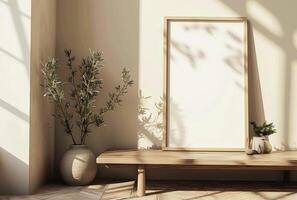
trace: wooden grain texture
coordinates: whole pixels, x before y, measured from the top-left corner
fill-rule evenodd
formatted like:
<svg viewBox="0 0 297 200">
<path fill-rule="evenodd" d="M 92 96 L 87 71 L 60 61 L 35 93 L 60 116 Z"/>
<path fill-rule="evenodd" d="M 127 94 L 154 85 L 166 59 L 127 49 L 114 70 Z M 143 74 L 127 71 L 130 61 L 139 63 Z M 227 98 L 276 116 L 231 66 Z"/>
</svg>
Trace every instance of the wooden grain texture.
<svg viewBox="0 0 297 200">
<path fill-rule="evenodd" d="M 119 182 L 109 181 L 107 182 L 95 183 L 88 186 L 69 186 L 60 184 L 56 185 L 48 185 L 44 186 L 33 195 L 11 196 L 0 196 L 0 200 L 125 200 L 131 199 L 136 200 L 215 200 L 293 200 L 297 200 L 297 188 L 296 184 L 290 184 L 262 182 L 229 182 L 213 181 L 209 182 L 201 181 L 197 182 L 181 181 L 148 181 L 147 196 L 141 197 L 136 197 L 135 185 L 135 181 L 121 181 Z"/>
<path fill-rule="evenodd" d="M 120 151 L 107 151 L 98 156 L 96 160 L 98 164 L 117 165 L 134 165 L 159 166 L 188 166 L 199 167 L 208 169 L 215 168 L 222 168 L 230 169 L 234 167 L 235 169 L 258 168 L 292 170 L 297 170 L 297 151 L 275 152 L 270 154 L 252 155 L 247 155 L 243 152 L 185 152 L 179 151 L 175 152 L 173 151 L 151 150 L 124 150 Z"/>
</svg>

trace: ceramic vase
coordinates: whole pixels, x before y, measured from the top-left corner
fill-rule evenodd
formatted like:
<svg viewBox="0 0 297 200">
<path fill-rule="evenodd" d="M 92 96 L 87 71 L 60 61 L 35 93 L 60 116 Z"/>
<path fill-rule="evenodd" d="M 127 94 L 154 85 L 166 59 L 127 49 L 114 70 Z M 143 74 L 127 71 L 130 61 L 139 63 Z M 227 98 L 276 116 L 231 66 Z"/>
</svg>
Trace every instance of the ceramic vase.
<svg viewBox="0 0 297 200">
<path fill-rule="evenodd" d="M 269 140 L 268 136 L 255 136 L 253 137 L 252 146 L 252 150 L 257 153 L 260 154 L 267 153 L 271 153 L 272 149 L 272 147 L 269 141 Z"/>
<path fill-rule="evenodd" d="M 264 141 L 264 153 L 271 153 L 272 151 L 272 146 L 269 140 L 269 139 L 267 135 L 266 138 Z"/>
<path fill-rule="evenodd" d="M 74 186 L 80 186 L 90 184 L 94 179 L 96 175 L 97 168 L 96 163 L 96 158 L 93 152 L 85 145 L 71 145 L 69 149 L 64 154 L 60 164 L 60 169 L 62 178 L 66 184 Z"/>
<path fill-rule="evenodd" d="M 252 150 L 257 153 L 260 154 L 264 153 L 264 145 L 265 137 L 263 136 L 255 136 L 253 137 L 252 146 Z"/>
</svg>

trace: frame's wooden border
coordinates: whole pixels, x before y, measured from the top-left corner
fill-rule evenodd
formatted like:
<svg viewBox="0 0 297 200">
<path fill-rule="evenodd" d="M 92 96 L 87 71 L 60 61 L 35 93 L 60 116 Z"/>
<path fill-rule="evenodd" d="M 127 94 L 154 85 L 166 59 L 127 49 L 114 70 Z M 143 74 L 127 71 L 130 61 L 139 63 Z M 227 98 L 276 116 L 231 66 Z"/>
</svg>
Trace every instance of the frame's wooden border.
<svg viewBox="0 0 297 200">
<path fill-rule="evenodd" d="M 163 135 L 162 150 L 185 151 L 243 151 L 248 148 L 250 139 L 249 138 L 249 133 L 248 98 L 248 56 L 249 52 L 248 45 L 248 21 L 246 17 L 192 17 L 174 16 L 169 17 L 164 17 L 164 44 L 163 48 L 164 58 L 164 80 L 163 89 L 164 103 L 163 122 L 164 128 Z M 200 21 L 223 22 L 240 22 L 244 24 L 244 72 L 245 94 L 245 148 L 192 148 L 168 147 L 168 141 L 167 137 L 168 129 L 168 100 L 167 94 L 169 93 L 169 86 L 168 88 L 169 81 L 169 77 L 168 79 L 169 74 L 168 57 L 169 59 L 168 52 L 169 54 L 168 47 L 168 30 L 169 21 Z"/>
</svg>

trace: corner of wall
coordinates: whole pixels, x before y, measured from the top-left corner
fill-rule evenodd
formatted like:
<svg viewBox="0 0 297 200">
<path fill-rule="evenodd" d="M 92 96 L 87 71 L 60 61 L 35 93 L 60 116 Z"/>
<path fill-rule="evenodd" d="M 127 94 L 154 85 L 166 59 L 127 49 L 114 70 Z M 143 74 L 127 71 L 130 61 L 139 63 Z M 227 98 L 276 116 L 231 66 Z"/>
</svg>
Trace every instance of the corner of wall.
<svg viewBox="0 0 297 200">
<path fill-rule="evenodd" d="M 30 193 L 32 193 L 48 180 L 51 178 L 53 172 L 54 142 L 54 133 L 55 129 L 54 122 L 52 115 L 54 112 L 54 106 L 50 104 L 48 100 L 43 95 L 43 89 L 40 85 L 44 82 L 41 75 L 41 63 L 46 62 L 47 58 L 55 56 L 56 36 L 56 0 L 48 0 L 42 1 L 36 0 L 32 0 L 32 11 L 31 58 L 31 66 L 30 87 L 31 91 L 30 96 L 30 146 L 29 187 Z"/>
</svg>

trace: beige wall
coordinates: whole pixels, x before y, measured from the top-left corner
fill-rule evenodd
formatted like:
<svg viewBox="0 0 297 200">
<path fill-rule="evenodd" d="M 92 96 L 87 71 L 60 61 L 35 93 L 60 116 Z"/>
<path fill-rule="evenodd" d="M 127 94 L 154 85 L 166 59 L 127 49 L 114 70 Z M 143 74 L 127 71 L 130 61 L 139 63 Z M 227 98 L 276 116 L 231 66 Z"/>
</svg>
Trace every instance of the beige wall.
<svg viewBox="0 0 297 200">
<path fill-rule="evenodd" d="M 43 90 L 40 86 L 43 82 L 41 74 L 41 64 L 47 61 L 48 57 L 55 57 L 56 31 L 56 0 L 32 0 L 32 10 L 31 59 L 31 74 L 30 87 L 31 91 L 30 98 L 30 165 L 29 173 L 30 183 L 30 192 L 33 192 L 47 180 L 52 176 L 54 156 L 54 120 L 52 114 L 54 113 L 54 109 L 47 99 L 43 97 Z"/>
<path fill-rule="evenodd" d="M 107 92 L 117 80 L 122 66 L 129 66 L 137 83 L 125 99 L 124 106 L 107 116 L 107 126 L 99 129 L 94 129 L 94 133 L 89 137 L 87 142 L 95 153 L 99 153 L 108 148 L 126 148 L 139 146 L 139 148 L 159 148 L 162 138 L 160 129 L 155 126 L 162 121 L 162 117 L 158 117 L 155 103 L 160 102 L 163 90 L 163 16 L 208 16 L 223 17 L 246 16 L 250 21 L 249 43 L 251 52 L 249 74 L 250 120 L 256 120 L 260 122 L 265 119 L 275 123 L 278 133 L 271 137 L 274 149 L 295 149 L 297 145 L 296 123 L 297 99 L 297 90 L 295 81 L 297 74 L 296 68 L 297 28 L 295 7 L 297 6 L 297 2 L 288 0 L 283 1 L 275 0 L 210 0 L 206 2 L 202 0 L 142 0 L 138 1 L 126 0 L 121 1 L 111 0 L 94 0 L 80 1 L 60 0 L 58 4 L 57 37 L 57 55 L 61 60 L 64 48 L 72 48 L 79 57 L 87 54 L 88 48 L 104 50 L 106 62 L 106 67 L 103 74 L 105 81 L 105 88 L 98 101 L 99 106 L 103 101 Z M 266 179 L 276 179 L 281 177 L 279 173 L 265 173 L 224 173 L 220 174 L 221 179 L 252 179 L 256 177 Z M 61 126 L 57 124 L 56 129 L 56 164 L 70 143 L 69 139 L 63 132 Z M 152 115 L 153 121 L 145 124 L 142 120 L 142 115 L 137 116 L 138 91 L 142 91 L 142 95 L 151 97 L 142 101 L 142 106 L 148 108 L 147 116 Z M 99 176 L 107 176 L 115 178 L 134 175 L 131 171 L 100 169 Z M 210 178 L 214 179 L 218 176 L 211 173 L 187 172 L 188 176 L 172 171 L 172 178 L 199 177 L 203 179 Z M 166 171 L 154 171 L 148 175 L 153 178 L 165 177 Z"/>
<path fill-rule="evenodd" d="M 0 171 L 1 175 L 0 188 L 0 194 L 15 193 L 27 193 L 29 188 L 29 107 L 30 85 L 30 64 L 31 20 L 31 0 L 18 1 L 16 0 L 11 0 L 7 1 L 0 1 L 0 30 L 1 34 L 0 41 L 0 119 Z"/>
<path fill-rule="evenodd" d="M 113 112 L 106 115 L 106 127 L 98 128 L 93 129 L 93 133 L 87 138 L 87 143 L 93 151 L 97 154 L 109 148 L 137 148 L 137 107 L 138 101 L 137 97 L 138 85 L 138 49 L 139 13 L 138 0 L 76 0 L 59 0 L 57 3 L 57 49 L 56 54 L 61 63 L 65 64 L 63 49 L 71 47 L 79 62 L 82 56 L 87 56 L 89 52 L 89 48 L 103 51 L 105 62 L 105 66 L 103 70 L 102 77 L 104 80 L 104 89 L 98 98 L 98 106 L 103 105 L 107 99 L 108 92 L 120 81 L 121 70 L 125 66 L 131 70 L 135 83 L 128 96 L 124 98 L 123 106 L 120 107 Z M 71 143 L 70 139 L 65 133 L 59 122 L 56 122 L 56 129 L 55 143 L 56 147 L 56 165 L 58 165 L 62 155 L 67 149 Z"/>
</svg>

